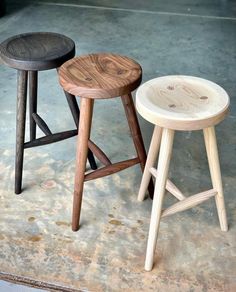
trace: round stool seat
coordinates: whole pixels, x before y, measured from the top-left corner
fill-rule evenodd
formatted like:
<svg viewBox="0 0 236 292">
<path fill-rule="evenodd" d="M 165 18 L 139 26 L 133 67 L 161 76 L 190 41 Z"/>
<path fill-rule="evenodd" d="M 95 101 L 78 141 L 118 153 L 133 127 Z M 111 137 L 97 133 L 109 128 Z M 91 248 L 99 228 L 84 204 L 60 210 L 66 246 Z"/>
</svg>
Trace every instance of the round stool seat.
<svg viewBox="0 0 236 292">
<path fill-rule="evenodd" d="M 59 70 L 59 79 L 62 86 L 66 91 L 74 95 L 87 98 L 110 98 L 124 95 L 131 92 L 140 85 L 142 76 L 142 70 L 139 64 L 127 57 L 108 53 L 102 53 L 98 54 L 91 54 L 75 58 L 68 61 L 61 66 Z"/>
<path fill-rule="evenodd" d="M 136 94 L 136 106 L 139 113 L 147 120 L 152 123 L 161 127 L 177 130 L 199 130 L 216 124 L 223 120 L 228 111 L 229 103 L 229 97 L 225 90 L 218 85 L 210 81 L 200 78 L 189 76 L 163 76 L 165 77 L 156 78 L 149 81 L 140 86 Z"/>
<path fill-rule="evenodd" d="M 0 46 L 0 57 L 5 64 L 16 69 L 25 70 L 34 70 L 32 71 L 46 70 L 59 67 L 65 62 L 70 59 L 74 57 L 75 53 L 75 45 L 73 41 L 69 38 L 63 35 L 55 33 L 47 32 L 35 32 L 33 33 L 27 33 L 14 36 L 4 41 Z"/>
</svg>

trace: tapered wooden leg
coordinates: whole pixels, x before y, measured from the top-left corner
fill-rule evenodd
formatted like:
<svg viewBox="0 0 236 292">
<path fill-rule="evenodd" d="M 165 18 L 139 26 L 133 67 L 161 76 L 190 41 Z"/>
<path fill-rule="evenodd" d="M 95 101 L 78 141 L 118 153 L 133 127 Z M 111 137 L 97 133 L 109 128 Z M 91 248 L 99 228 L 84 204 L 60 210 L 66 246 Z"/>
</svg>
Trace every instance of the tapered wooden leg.
<svg viewBox="0 0 236 292">
<path fill-rule="evenodd" d="M 217 192 L 216 196 L 215 197 L 218 214 L 221 228 L 222 231 L 227 231 L 228 229 L 227 219 L 224 198 L 223 191 L 222 182 L 218 152 L 215 132 L 215 128 L 214 127 L 210 127 L 203 130 L 204 134 L 205 143 L 207 154 L 209 165 L 212 183 L 213 187 Z"/>
<path fill-rule="evenodd" d="M 72 223 L 72 230 L 76 232 L 79 228 L 79 224 L 81 208 L 83 192 L 84 179 L 85 173 L 86 163 L 88 151 L 88 142 L 90 135 L 93 107 L 94 100 L 87 98 L 81 98 L 81 110 L 80 115 L 78 135 L 77 142 L 76 167 L 75 173 L 74 192 L 73 208 Z"/>
<path fill-rule="evenodd" d="M 75 96 L 65 91 L 64 92 L 66 96 L 67 100 L 67 101 L 71 111 L 75 124 L 78 127 L 79 124 L 80 112 Z M 91 150 L 89 148 L 88 150 L 88 158 L 90 165 L 91 169 L 95 170 L 97 169 L 97 165 L 93 154 Z"/>
<path fill-rule="evenodd" d="M 32 115 L 33 113 L 37 113 L 37 98 L 38 80 L 38 72 L 36 71 L 29 71 L 29 113 L 30 131 L 30 141 L 36 139 L 36 123 Z"/>
<path fill-rule="evenodd" d="M 153 202 L 151 216 L 147 248 L 145 266 L 145 270 L 150 271 L 153 266 L 153 261 L 157 238 L 159 227 L 161 216 L 161 212 L 163 199 L 165 191 L 167 178 L 168 174 L 169 166 L 172 150 L 174 134 L 174 131 L 169 129 L 163 129 L 160 150 L 158 165 L 157 171 L 158 175 L 156 181 Z"/>
<path fill-rule="evenodd" d="M 145 168 L 146 158 L 146 153 L 142 136 L 136 112 L 131 94 L 129 94 L 121 97 L 129 125 L 131 133 L 133 139 L 137 154 L 140 160 L 140 165 L 143 172 Z M 153 196 L 154 188 L 152 179 L 151 179 L 148 186 L 149 194 L 152 199 Z"/>
<path fill-rule="evenodd" d="M 148 185 L 152 176 L 150 171 L 149 171 L 151 167 L 153 167 L 157 159 L 158 152 L 159 150 L 162 132 L 162 128 L 155 126 L 148 154 L 142 179 L 139 191 L 138 198 L 139 201 L 143 201 L 145 197 L 145 193 L 148 187 Z"/>
<path fill-rule="evenodd" d="M 17 73 L 17 98 L 16 121 L 16 144 L 15 167 L 15 191 L 16 195 L 21 193 L 22 182 L 23 162 L 24 151 L 25 131 L 26 108 L 27 96 L 27 80 L 28 72 L 26 71 L 20 71 L 20 69 Z"/>
</svg>

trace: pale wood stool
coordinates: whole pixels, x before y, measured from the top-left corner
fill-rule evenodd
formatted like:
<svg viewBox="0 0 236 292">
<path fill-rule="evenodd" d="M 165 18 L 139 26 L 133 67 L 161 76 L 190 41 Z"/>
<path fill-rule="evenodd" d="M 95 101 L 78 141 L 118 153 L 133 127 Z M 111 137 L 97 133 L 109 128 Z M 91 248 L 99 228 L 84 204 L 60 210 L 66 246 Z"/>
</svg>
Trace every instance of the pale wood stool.
<svg viewBox="0 0 236 292">
<path fill-rule="evenodd" d="M 140 85 L 142 76 L 142 70 L 139 64 L 127 57 L 108 53 L 101 53 L 99 54 L 93 54 L 77 57 L 68 61 L 61 66 L 59 70 L 59 80 L 64 90 L 72 94 L 81 98 L 81 108 L 79 126 L 79 132 L 80 136 L 77 143 L 77 152 L 74 191 L 74 196 L 72 222 L 72 230 L 75 231 L 79 229 L 79 224 L 82 200 L 84 182 L 109 175 L 125 169 L 139 163 L 143 172 L 146 160 L 146 154 L 142 137 L 131 93 L 134 90 Z M 121 96 L 121 97 L 137 154 L 136 158 L 123 161 L 112 164 L 103 151 L 97 152 L 93 151 L 93 146 L 91 148 L 95 156 L 100 160 L 104 167 L 89 173 L 85 174 L 86 159 L 88 150 L 94 100 L 112 98 Z M 152 196 L 154 190 L 152 180 L 149 184 L 149 193 Z"/>
<path fill-rule="evenodd" d="M 141 201 L 145 198 L 145 193 L 152 174 L 156 179 L 147 248 L 145 266 L 145 270 L 150 271 L 153 266 L 153 261 L 160 221 L 161 218 L 182 211 L 186 210 L 199 204 L 214 196 L 216 203 L 221 229 L 223 231 L 227 231 L 228 229 L 224 199 L 217 145 L 214 126 L 223 120 L 228 112 L 229 104 L 229 98 L 225 90 L 216 84 L 210 81 L 195 77 L 185 76 L 165 76 L 148 81 L 139 87 L 136 96 L 136 106 L 139 113 L 147 120 L 155 125 L 152 139 L 138 196 L 138 200 Z M 207 155 L 213 188 L 186 198 L 176 186 L 167 179 L 175 130 L 184 131 L 203 130 Z M 162 204 L 165 191 L 165 188 L 180 201 L 164 210 L 162 210 Z M 158 153 L 160 147 L 160 150 L 157 170 L 154 166 Z"/>
</svg>

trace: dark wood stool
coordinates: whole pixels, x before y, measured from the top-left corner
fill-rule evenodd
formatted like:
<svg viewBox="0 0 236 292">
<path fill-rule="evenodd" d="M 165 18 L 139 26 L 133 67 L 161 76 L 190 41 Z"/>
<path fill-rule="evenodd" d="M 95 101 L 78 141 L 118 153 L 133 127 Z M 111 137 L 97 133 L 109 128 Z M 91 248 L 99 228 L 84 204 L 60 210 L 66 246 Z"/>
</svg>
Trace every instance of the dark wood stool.
<svg viewBox="0 0 236 292">
<path fill-rule="evenodd" d="M 22 188 L 22 177 L 23 165 L 24 149 L 32 147 L 44 145 L 72 137 L 78 134 L 77 129 L 53 134 L 43 119 L 37 113 L 37 98 L 38 76 L 38 71 L 52 69 L 60 67 L 66 61 L 74 57 L 75 53 L 75 44 L 71 39 L 63 35 L 49 32 L 39 32 L 35 33 L 28 33 L 14 36 L 4 41 L 0 46 L 0 57 L 3 63 L 13 68 L 17 69 L 18 73 L 17 82 L 17 109 L 16 142 L 15 175 L 15 193 L 20 195 Z M 79 120 L 79 110 L 78 105 L 74 97 L 70 94 L 66 92 L 66 97 L 77 128 Z M 27 87 L 29 77 L 29 105 L 30 127 L 30 141 L 25 143 L 25 125 L 26 115 Z M 88 157 L 92 170 L 97 168 L 92 152 L 88 151 Z M 45 136 L 40 138 L 36 139 L 36 124 L 44 132 Z"/>
<path fill-rule="evenodd" d="M 71 94 L 81 97 L 81 108 L 79 126 L 79 138 L 77 144 L 77 151 L 74 193 L 72 225 L 72 230 L 75 231 L 79 229 L 79 223 L 81 208 L 84 182 L 112 174 L 139 163 L 143 172 L 146 160 L 146 154 L 142 137 L 131 93 L 134 90 L 140 85 L 142 76 L 142 70 L 139 64 L 127 57 L 112 54 L 104 53 L 102 54 L 93 54 L 79 57 L 69 60 L 60 67 L 59 72 L 59 79 L 63 89 Z M 106 166 L 85 175 L 85 168 L 92 118 L 94 99 L 103 99 L 116 97 L 121 96 L 135 147 L 137 152 L 137 157 L 135 158 L 112 164 L 108 157 L 103 153 L 99 159 Z M 153 195 L 153 182 L 151 181 L 149 185 L 149 193 Z"/>
</svg>

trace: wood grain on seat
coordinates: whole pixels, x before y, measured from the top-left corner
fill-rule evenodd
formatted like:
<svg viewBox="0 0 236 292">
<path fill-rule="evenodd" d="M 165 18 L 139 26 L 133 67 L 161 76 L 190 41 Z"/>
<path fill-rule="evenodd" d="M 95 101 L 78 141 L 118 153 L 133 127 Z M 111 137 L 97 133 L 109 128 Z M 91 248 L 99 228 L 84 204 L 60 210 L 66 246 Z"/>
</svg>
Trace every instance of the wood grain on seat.
<svg viewBox="0 0 236 292">
<path fill-rule="evenodd" d="M 166 76 L 153 79 L 145 83 L 137 89 L 136 100 L 136 106 L 139 113 L 148 121 L 161 127 L 179 130 L 199 130 L 216 124 L 223 120 L 228 111 L 229 105 L 229 98 L 225 90 L 218 85 L 210 81 L 201 78 L 189 76 L 180 76 Z"/>
<path fill-rule="evenodd" d="M 131 92 L 138 87 L 141 82 L 142 72 L 140 65 L 133 60 L 127 57 L 108 53 L 102 53 L 98 54 L 90 54 L 72 59 L 63 64 L 59 70 L 59 77 L 60 83 L 66 91 L 74 95 L 77 95 L 81 97 L 92 98 L 108 98 L 125 95 Z"/>
<path fill-rule="evenodd" d="M 3 62 L 7 65 L 14 68 L 22 70 L 46 70 L 59 67 L 65 62 L 70 59 L 74 57 L 75 53 L 75 45 L 73 41 L 69 38 L 63 35 L 55 33 L 47 32 L 34 32 L 32 33 L 27 33 L 18 35 L 10 38 L 1 43 L 0 48 L 0 57 Z"/>
</svg>

